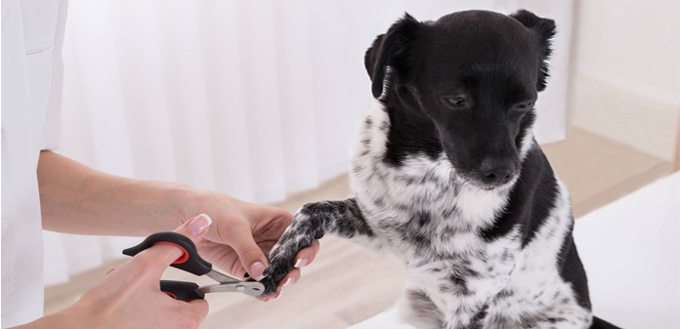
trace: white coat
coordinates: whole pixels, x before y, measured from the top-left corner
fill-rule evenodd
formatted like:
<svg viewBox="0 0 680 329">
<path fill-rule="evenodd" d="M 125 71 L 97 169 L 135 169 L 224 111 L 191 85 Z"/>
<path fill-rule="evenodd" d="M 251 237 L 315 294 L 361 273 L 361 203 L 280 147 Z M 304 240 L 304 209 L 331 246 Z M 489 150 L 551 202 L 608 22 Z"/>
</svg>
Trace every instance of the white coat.
<svg viewBox="0 0 680 329">
<path fill-rule="evenodd" d="M 62 79 L 61 51 L 65 24 L 67 0 L 2 0 L 2 119 L 1 123 L 2 181 L 2 233 L 2 328 L 9 327 L 32 321 L 42 316 L 43 306 L 43 257 L 41 216 L 36 171 L 40 150 L 56 148 L 59 132 L 59 113 Z"/>
</svg>

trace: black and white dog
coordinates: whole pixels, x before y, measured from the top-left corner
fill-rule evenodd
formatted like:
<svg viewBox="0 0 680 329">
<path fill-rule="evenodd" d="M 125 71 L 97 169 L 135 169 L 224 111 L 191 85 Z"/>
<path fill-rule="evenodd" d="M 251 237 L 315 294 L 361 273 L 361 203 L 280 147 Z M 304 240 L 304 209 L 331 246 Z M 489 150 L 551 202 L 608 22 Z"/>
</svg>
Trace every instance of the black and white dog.
<svg viewBox="0 0 680 329">
<path fill-rule="evenodd" d="M 555 30 L 554 22 L 523 10 L 509 16 L 485 11 L 456 12 L 432 22 L 419 22 L 407 14 L 376 40 L 366 54 L 365 65 L 372 82 L 372 94 L 380 101 L 365 119 L 353 152 L 351 175 L 354 197 L 339 201 L 324 201 L 304 205 L 269 255 L 271 263 L 266 272 L 267 293 L 275 292 L 276 284 L 292 269 L 296 253 L 327 233 L 351 239 L 367 246 L 390 251 L 399 257 L 407 269 L 408 281 L 399 312 L 406 322 L 420 328 L 616 328 L 592 315 L 585 273 L 572 238 L 573 220 L 568 192 L 556 176 L 532 134 L 537 93 L 545 88 L 548 69 L 546 62 Z"/>
</svg>

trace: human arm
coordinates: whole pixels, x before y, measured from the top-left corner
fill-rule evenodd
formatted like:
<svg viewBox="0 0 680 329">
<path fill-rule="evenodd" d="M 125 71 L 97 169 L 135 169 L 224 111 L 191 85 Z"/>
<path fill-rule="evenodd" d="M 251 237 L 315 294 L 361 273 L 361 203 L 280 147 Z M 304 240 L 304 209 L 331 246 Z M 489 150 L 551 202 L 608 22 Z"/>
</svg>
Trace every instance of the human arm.
<svg viewBox="0 0 680 329">
<path fill-rule="evenodd" d="M 107 174 L 100 172 L 53 152 L 43 151 L 40 156 L 38 168 L 38 179 L 44 228 L 53 231 L 80 234 L 146 236 L 157 231 L 167 231 L 183 223 L 196 214 L 204 213 L 210 216 L 214 222 L 203 241 L 198 244 L 199 253 L 212 263 L 236 276 L 242 277 L 247 271 L 254 277 L 259 277 L 268 263 L 264 253 L 271 249 L 293 218 L 290 214 L 281 209 L 248 203 L 217 192 L 200 190 L 181 184 L 130 179 Z M 318 249 L 318 241 L 297 255 L 297 259 L 307 259 L 307 265 L 312 261 Z M 299 279 L 300 273 L 297 268 L 286 279 L 290 278 L 292 283 Z"/>
<path fill-rule="evenodd" d="M 160 230 L 170 230 L 188 219 L 193 213 L 188 213 L 196 202 L 196 190 L 181 184 L 152 181 L 143 181 L 110 175 L 90 168 L 73 160 L 50 151 L 43 151 L 40 155 L 37 174 L 39 186 L 43 228 L 52 231 L 76 234 L 99 235 L 144 236 Z"/>
</svg>

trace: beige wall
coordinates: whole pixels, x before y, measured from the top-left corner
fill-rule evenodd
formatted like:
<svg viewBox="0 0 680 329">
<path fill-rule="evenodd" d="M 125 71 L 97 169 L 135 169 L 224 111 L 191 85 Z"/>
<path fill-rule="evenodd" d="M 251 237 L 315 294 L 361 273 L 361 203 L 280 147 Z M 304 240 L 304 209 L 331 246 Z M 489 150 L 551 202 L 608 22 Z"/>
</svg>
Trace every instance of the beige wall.
<svg viewBox="0 0 680 329">
<path fill-rule="evenodd" d="M 579 10 L 576 19 L 578 25 L 577 46 L 577 72 L 616 85 L 627 88 L 651 97 L 680 105 L 680 0 L 582 0 L 579 4 Z"/>
<path fill-rule="evenodd" d="M 676 158 L 680 104 L 680 0 L 580 0 L 576 6 L 575 63 L 573 87 L 572 122 L 574 126 L 615 140 L 652 155 L 671 161 Z"/>
</svg>

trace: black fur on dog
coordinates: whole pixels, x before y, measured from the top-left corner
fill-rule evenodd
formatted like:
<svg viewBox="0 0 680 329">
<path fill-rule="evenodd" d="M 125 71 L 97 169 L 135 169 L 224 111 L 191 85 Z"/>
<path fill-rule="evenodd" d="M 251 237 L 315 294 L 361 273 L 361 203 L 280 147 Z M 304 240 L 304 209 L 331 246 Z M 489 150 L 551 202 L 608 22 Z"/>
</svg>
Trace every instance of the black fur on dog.
<svg viewBox="0 0 680 329">
<path fill-rule="evenodd" d="M 311 203 L 301 207 L 291 225 L 269 255 L 271 263 L 266 272 L 267 293 L 275 292 L 277 284 L 292 268 L 296 253 L 327 233 L 347 238 L 370 247 L 395 253 L 403 262 L 409 276 L 400 311 L 403 319 L 419 328 L 617 328 L 592 316 L 586 276 L 572 238 L 573 219 L 567 190 L 558 179 L 533 136 L 532 129 L 536 116 L 535 103 L 539 92 L 546 88 L 551 41 L 555 33 L 555 22 L 521 10 L 509 16 L 485 11 L 456 12 L 431 22 L 420 22 L 407 14 L 377 38 L 365 55 L 365 65 L 372 82 L 371 92 L 379 103 L 366 117 L 353 151 L 351 177 L 354 196 L 346 200 Z"/>
</svg>

